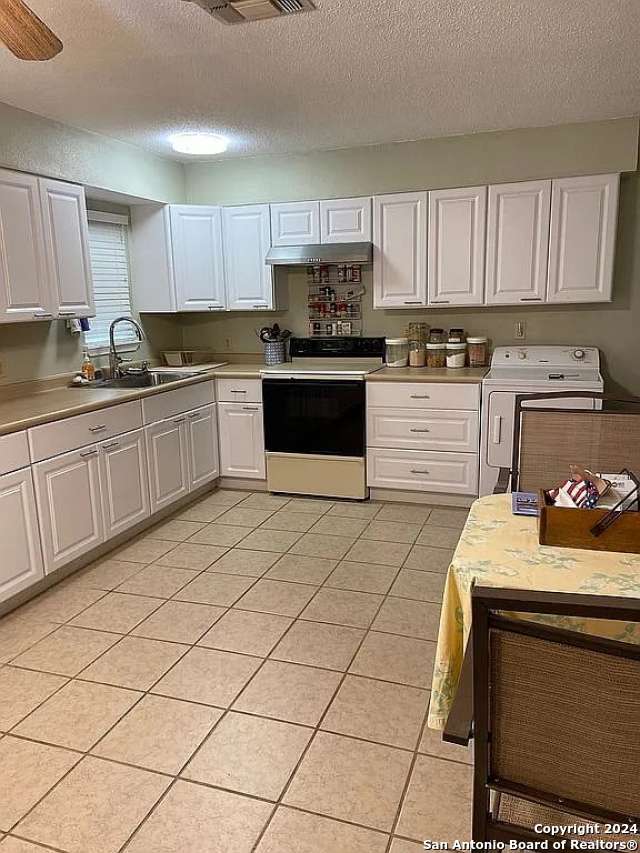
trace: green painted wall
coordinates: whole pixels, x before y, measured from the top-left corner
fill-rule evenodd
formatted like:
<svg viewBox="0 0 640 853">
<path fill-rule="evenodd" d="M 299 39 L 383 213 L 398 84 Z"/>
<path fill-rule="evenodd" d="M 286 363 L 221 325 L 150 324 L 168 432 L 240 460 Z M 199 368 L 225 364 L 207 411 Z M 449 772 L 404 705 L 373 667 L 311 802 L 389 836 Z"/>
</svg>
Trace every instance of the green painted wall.
<svg viewBox="0 0 640 853">
<path fill-rule="evenodd" d="M 184 202 L 185 186 L 184 170 L 181 163 L 162 158 L 131 145 L 109 138 L 70 127 L 13 107 L 0 103 L 0 166 L 50 177 L 63 179 L 103 189 L 163 202 Z"/>
<path fill-rule="evenodd" d="M 606 121 L 478 134 L 292 155 L 251 157 L 186 166 L 186 192 L 188 202 L 232 204 L 370 195 L 391 192 L 464 186 L 550 177 L 636 170 L 638 158 L 638 117 Z"/>
</svg>

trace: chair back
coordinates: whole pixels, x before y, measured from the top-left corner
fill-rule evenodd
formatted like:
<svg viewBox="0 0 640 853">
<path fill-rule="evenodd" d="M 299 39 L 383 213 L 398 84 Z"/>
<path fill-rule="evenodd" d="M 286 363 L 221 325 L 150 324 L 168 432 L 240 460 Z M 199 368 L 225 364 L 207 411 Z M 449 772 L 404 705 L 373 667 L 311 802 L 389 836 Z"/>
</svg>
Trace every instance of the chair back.
<svg viewBox="0 0 640 853">
<path fill-rule="evenodd" d="M 550 488 L 567 477 L 571 463 L 583 465 L 598 473 L 617 473 L 626 468 L 640 474 L 640 398 L 624 398 L 590 392 L 562 392 L 554 394 L 538 394 L 518 395 L 515 400 L 513 454 L 511 474 L 512 491 L 536 491 Z"/>
<path fill-rule="evenodd" d="M 491 790 L 592 820 L 622 822 L 640 819 L 640 645 L 608 639 L 565 627 L 585 628 L 585 620 L 640 623 L 640 601 L 633 599 L 475 587 L 472 593 L 472 626 L 474 670 L 474 737 L 475 743 L 474 840 L 485 840 L 506 831 L 491 817 L 487 792 Z M 566 627 L 550 626 L 543 621 L 552 614 Z"/>
</svg>

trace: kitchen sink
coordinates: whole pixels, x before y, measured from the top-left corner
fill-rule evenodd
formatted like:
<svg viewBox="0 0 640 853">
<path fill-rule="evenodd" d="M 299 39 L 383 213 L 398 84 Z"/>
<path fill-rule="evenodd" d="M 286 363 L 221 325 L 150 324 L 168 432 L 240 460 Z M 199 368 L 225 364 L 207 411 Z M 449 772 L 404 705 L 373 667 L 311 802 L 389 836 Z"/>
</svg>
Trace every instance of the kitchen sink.
<svg viewBox="0 0 640 853">
<path fill-rule="evenodd" d="M 126 375 L 118 378 L 95 381 L 89 384 L 80 387 L 99 390 L 104 389 L 130 389 L 154 387 L 173 382 L 189 378 L 198 374 L 196 372 L 191 373 L 164 371 L 156 371 L 147 373 Z"/>
</svg>

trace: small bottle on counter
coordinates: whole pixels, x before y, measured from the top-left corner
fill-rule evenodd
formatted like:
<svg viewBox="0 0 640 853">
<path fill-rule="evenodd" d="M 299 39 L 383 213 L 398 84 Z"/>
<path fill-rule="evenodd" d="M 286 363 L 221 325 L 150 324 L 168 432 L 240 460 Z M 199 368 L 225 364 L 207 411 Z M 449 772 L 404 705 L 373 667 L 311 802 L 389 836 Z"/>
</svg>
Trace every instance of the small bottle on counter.
<svg viewBox="0 0 640 853">
<path fill-rule="evenodd" d="M 446 343 L 446 337 L 443 329 L 434 327 L 430 329 L 429 339 L 429 343 L 435 344 Z"/>
<path fill-rule="evenodd" d="M 464 329 L 458 328 L 452 328 L 449 332 L 448 343 L 465 343 L 465 338 Z"/>
<path fill-rule="evenodd" d="M 88 350 L 85 350 L 83 359 L 81 367 L 81 373 L 82 377 L 89 381 L 93 381 L 95 378 L 95 367 L 89 355 Z"/>
</svg>

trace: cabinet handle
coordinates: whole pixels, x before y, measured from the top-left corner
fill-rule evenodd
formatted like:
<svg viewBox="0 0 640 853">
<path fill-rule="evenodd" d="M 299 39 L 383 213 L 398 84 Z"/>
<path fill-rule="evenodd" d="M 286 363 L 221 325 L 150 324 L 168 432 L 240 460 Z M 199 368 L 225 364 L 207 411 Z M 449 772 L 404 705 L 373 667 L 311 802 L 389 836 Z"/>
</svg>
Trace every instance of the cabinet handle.
<svg viewBox="0 0 640 853">
<path fill-rule="evenodd" d="M 185 421 L 185 417 L 181 417 L 174 420 L 173 423 L 177 425 L 182 423 Z"/>
<path fill-rule="evenodd" d="M 201 416 L 201 413 L 199 412 L 195 412 L 188 415 L 189 419 L 195 419 Z"/>
<path fill-rule="evenodd" d="M 417 300 L 415 301 L 406 301 L 402 304 L 409 305 L 421 305 L 423 304 L 421 300 Z"/>
<path fill-rule="evenodd" d="M 521 297 L 520 300 L 522 302 L 538 302 L 542 301 L 542 297 Z"/>
<path fill-rule="evenodd" d="M 450 304 L 450 300 L 431 300 L 431 304 Z"/>
<path fill-rule="evenodd" d="M 120 443 L 116 441 L 109 444 L 103 445 L 103 450 L 109 450 L 117 448 L 120 446 Z"/>
<path fill-rule="evenodd" d="M 98 426 L 90 427 L 88 428 L 89 432 L 94 433 L 96 433 L 104 430 L 108 427 L 105 425 L 96 425 Z"/>
<path fill-rule="evenodd" d="M 34 319 L 53 319 L 53 314 L 51 313 L 34 313 L 33 316 Z"/>
<path fill-rule="evenodd" d="M 230 394 L 231 393 L 240 394 L 246 394 L 248 393 L 247 390 L 231 390 Z"/>
<path fill-rule="evenodd" d="M 418 475 L 429 475 L 430 473 L 428 470 L 410 469 L 410 473 Z"/>
<path fill-rule="evenodd" d="M 411 428 L 410 432 L 415 433 L 430 433 L 430 429 L 426 428 L 422 429 L 418 428 Z"/>
<path fill-rule="evenodd" d="M 253 305 L 252 308 L 258 310 L 258 309 L 263 310 L 267 308 L 267 306 L 265 305 Z"/>
<path fill-rule="evenodd" d="M 76 312 L 72 311 L 59 311 L 58 314 L 61 317 L 74 317 L 76 316 Z"/>
<path fill-rule="evenodd" d="M 411 399 L 431 399 L 430 396 L 431 395 L 419 395 L 413 394 L 412 396 L 411 394 Z"/>
<path fill-rule="evenodd" d="M 243 409 L 243 410 L 248 411 L 259 411 L 259 408 L 257 407 L 244 406 Z"/>
<path fill-rule="evenodd" d="M 78 455 L 83 458 L 90 457 L 96 455 L 97 455 L 98 451 L 97 449 L 93 449 L 88 451 L 82 452 Z"/>
</svg>

